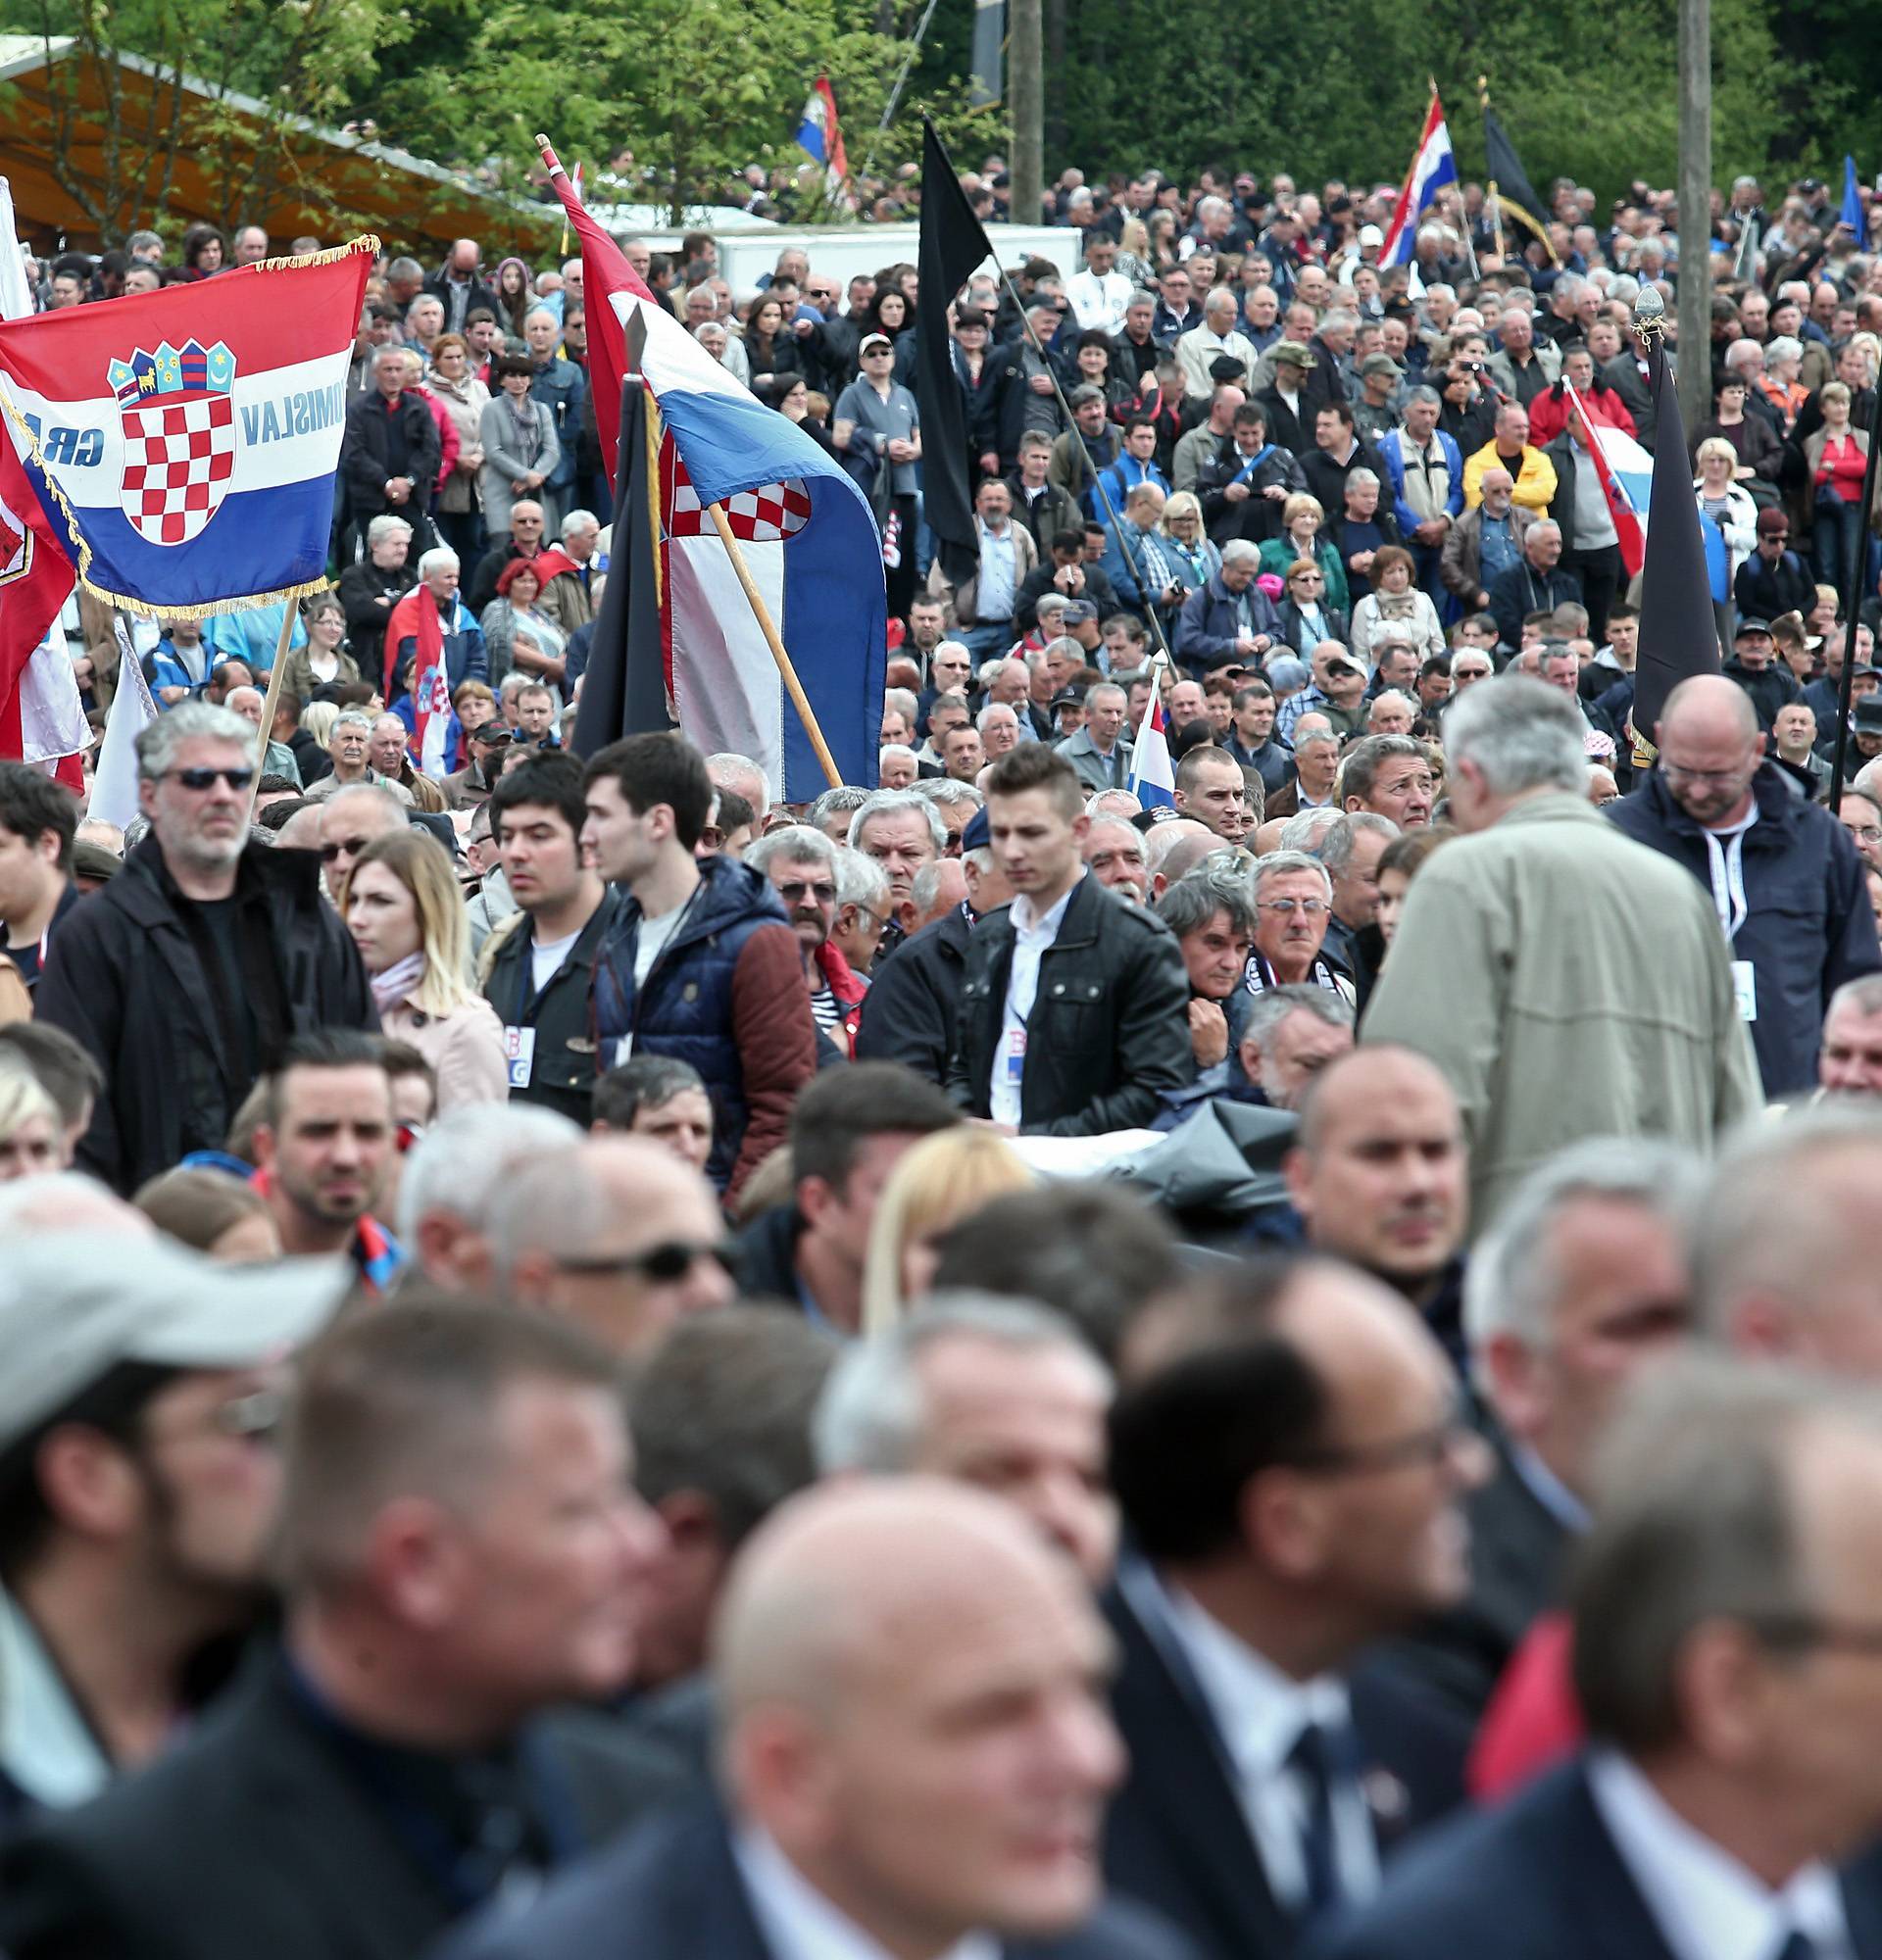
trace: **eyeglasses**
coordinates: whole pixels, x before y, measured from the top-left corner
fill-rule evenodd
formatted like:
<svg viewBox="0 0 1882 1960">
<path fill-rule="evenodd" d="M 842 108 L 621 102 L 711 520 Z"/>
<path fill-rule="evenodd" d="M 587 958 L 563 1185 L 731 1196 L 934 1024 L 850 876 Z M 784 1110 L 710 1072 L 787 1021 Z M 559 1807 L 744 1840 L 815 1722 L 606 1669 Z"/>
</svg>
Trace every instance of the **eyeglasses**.
<svg viewBox="0 0 1882 1960">
<path fill-rule="evenodd" d="M 367 838 L 352 838 L 325 843 L 321 846 L 319 855 L 324 863 L 333 863 L 344 854 L 350 857 L 356 857 L 365 850 L 371 840 Z"/>
<path fill-rule="evenodd" d="M 1319 585 L 1323 583 L 1323 579 L 1317 574 L 1300 574 L 1289 582 L 1302 586 L 1311 585 Z"/>
<path fill-rule="evenodd" d="M 1330 908 L 1326 903 L 1318 900 L 1278 899 L 1258 902 L 1259 908 L 1263 909 L 1282 917 L 1289 917 L 1298 912 L 1309 918 L 1317 917 L 1327 912 Z"/>
<path fill-rule="evenodd" d="M 210 790 L 220 781 L 224 782 L 232 791 L 247 788 L 256 776 L 253 767 L 244 765 L 224 768 L 190 767 L 165 772 L 188 791 L 199 793 Z"/>
<path fill-rule="evenodd" d="M 565 1258 L 557 1261 L 563 1270 L 573 1275 L 604 1278 L 637 1276 L 651 1282 L 669 1284 L 684 1278 L 700 1259 L 713 1259 L 728 1273 L 736 1272 L 736 1249 L 730 1241 L 709 1243 L 666 1241 L 640 1253 L 587 1258 Z"/>
<path fill-rule="evenodd" d="M 1811 1648 L 1870 1655 L 1882 1654 L 1882 1626 L 1863 1626 L 1839 1623 L 1808 1613 L 1752 1613 L 1741 1616 L 1744 1622 L 1766 1645 L 1794 1650 Z"/>
<path fill-rule="evenodd" d="M 1460 1409 L 1453 1409 L 1439 1422 L 1426 1429 L 1384 1443 L 1366 1446 L 1311 1448 L 1291 1456 L 1289 1466 L 1310 1474 L 1331 1476 L 1360 1475 L 1410 1467 L 1442 1468 L 1470 1441 L 1472 1434 Z"/>
<path fill-rule="evenodd" d="M 777 886 L 778 893 L 787 903 L 796 904 L 802 902 L 807 896 L 815 898 L 819 904 L 834 902 L 836 889 L 833 883 L 801 881 L 785 882 Z"/>
</svg>

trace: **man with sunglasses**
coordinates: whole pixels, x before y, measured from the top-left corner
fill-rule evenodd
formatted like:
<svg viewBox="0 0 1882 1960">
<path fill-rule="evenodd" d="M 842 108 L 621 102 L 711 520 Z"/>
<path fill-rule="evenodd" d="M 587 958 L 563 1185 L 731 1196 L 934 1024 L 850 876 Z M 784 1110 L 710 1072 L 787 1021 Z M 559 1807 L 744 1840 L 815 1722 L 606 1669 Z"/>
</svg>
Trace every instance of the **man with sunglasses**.
<svg viewBox="0 0 1882 1960">
<path fill-rule="evenodd" d="M 370 842 L 407 828 L 407 810 L 389 791 L 371 783 L 360 782 L 346 785 L 323 804 L 313 806 L 318 812 L 317 835 L 324 887 L 329 897 L 336 898 L 355 861 Z"/>
<path fill-rule="evenodd" d="M 137 740 L 140 803 L 151 831 L 106 887 L 71 913 L 51 951 L 36 997 L 36 1015 L 75 1036 L 105 1070 L 106 1087 L 77 1150 L 77 1165 L 125 1194 L 194 1150 L 222 1148 L 234 1114 L 270 1058 L 290 1036 L 321 1027 L 378 1028 L 371 991 L 352 937 L 321 894 L 317 857 L 250 842 L 248 811 L 256 773 L 254 732 L 239 715 L 204 703 L 184 703 L 142 731 Z"/>
<path fill-rule="evenodd" d="M 728 1305 L 736 1293 L 730 1273 L 733 1252 L 713 1189 L 701 1175 L 661 1145 L 640 1137 L 603 1133 L 563 1152 L 542 1155 L 520 1172 L 497 1200 L 492 1231 L 497 1278 L 506 1296 L 519 1306 L 570 1317 L 615 1352 L 629 1358 L 643 1356 L 681 1317 Z"/>
<path fill-rule="evenodd" d="M 1103 1860 L 1110 1885 L 1170 1916 L 1208 1960 L 1291 1952 L 1306 1922 L 1365 1900 L 1379 1885 L 1381 1824 L 1408 1821 L 1409 1790 L 1394 1775 L 1417 1738 L 1397 1701 L 1347 1675 L 1370 1643 L 1462 1598 L 1469 1578 L 1460 1499 L 1487 1471 L 1487 1452 L 1461 1420 L 1457 1379 L 1436 1343 L 1400 1299 L 1370 1277 L 1328 1259 L 1305 1257 L 1241 1264 L 1167 1310 L 1156 1361 L 1125 1386 L 1111 1415 L 1111 1476 L 1132 1545 L 1105 1606 L 1121 1650 L 1113 1707 L 1131 1768 L 1109 1816 Z"/>
<path fill-rule="evenodd" d="M 154 1235 L 141 1215 L 99 1193 L 87 1226 L 20 1239 L 11 1249 L 0 1305 L 0 1344 L 8 1357 L 0 1392 L 0 1820 L 84 1802 L 172 1742 L 191 1708 L 190 1665 L 207 1642 L 250 1628 L 262 1607 L 264 1540 L 279 1494 L 279 1467 L 267 1442 L 280 1410 L 280 1357 L 314 1334 L 338 1302 L 342 1280 L 334 1267 L 303 1262 L 274 1270 L 266 1286 Z"/>
<path fill-rule="evenodd" d="M 797 940 L 823 1060 L 854 1058 L 857 1024 L 868 983 L 855 973 L 830 938 L 838 906 L 836 846 L 808 825 L 791 824 L 770 833 L 746 851 L 743 861 L 768 878 L 784 906 Z"/>
</svg>

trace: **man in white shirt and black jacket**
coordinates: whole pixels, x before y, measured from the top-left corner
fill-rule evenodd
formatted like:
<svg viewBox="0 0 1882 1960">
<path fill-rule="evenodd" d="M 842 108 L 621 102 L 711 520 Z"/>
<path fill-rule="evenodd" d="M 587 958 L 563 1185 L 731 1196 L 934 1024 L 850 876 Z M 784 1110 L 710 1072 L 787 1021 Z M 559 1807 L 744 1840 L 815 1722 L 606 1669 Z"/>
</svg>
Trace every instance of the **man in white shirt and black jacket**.
<svg viewBox="0 0 1882 1960">
<path fill-rule="evenodd" d="M 1159 920 L 1121 902 L 1085 872 L 1080 850 L 1091 819 L 1083 811 L 1084 791 L 1069 763 L 1043 744 L 1021 744 L 997 762 L 986 783 L 991 849 L 1015 897 L 989 914 L 970 935 L 962 992 L 959 1042 L 950 1069 L 949 1091 L 968 1112 L 1023 1132 L 1081 1137 L 1142 1125 L 1156 1112 L 1164 1095 L 1189 1083 L 1194 1067 L 1187 1022 L 1188 978 L 1176 940 Z"/>
</svg>

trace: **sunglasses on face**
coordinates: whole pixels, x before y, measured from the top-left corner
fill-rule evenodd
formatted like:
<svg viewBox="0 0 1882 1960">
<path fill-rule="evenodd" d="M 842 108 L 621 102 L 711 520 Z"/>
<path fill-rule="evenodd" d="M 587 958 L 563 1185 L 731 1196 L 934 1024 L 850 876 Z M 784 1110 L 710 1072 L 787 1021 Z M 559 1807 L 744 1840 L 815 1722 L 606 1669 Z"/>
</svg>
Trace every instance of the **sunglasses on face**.
<svg viewBox="0 0 1882 1960">
<path fill-rule="evenodd" d="M 371 840 L 364 838 L 353 838 L 325 843 L 320 847 L 320 856 L 324 863 L 333 863 L 344 854 L 350 857 L 356 857 L 366 849 Z"/>
<path fill-rule="evenodd" d="M 670 1284 L 683 1278 L 699 1260 L 711 1258 L 729 1273 L 735 1272 L 735 1249 L 729 1241 L 707 1244 L 674 1240 L 658 1245 L 643 1252 L 621 1256 L 560 1260 L 563 1270 L 576 1275 L 598 1277 L 638 1277 L 654 1283 Z"/>
<path fill-rule="evenodd" d="M 223 768 L 191 767 L 173 770 L 168 773 L 186 790 L 199 793 L 210 790 L 221 780 L 233 790 L 245 789 L 254 780 L 255 770 L 248 765 Z"/>
<path fill-rule="evenodd" d="M 822 904 L 833 903 L 836 895 L 834 884 L 824 882 L 809 882 L 800 880 L 780 884 L 777 889 L 784 900 L 792 904 L 800 903 L 808 896 Z"/>
</svg>

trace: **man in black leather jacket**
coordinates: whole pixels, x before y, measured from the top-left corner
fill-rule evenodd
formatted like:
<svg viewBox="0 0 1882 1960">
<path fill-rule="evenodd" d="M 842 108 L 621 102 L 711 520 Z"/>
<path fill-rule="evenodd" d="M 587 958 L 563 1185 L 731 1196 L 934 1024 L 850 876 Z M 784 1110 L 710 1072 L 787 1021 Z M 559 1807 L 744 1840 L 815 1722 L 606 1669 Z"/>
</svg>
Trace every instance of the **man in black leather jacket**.
<svg viewBox="0 0 1882 1960">
<path fill-rule="evenodd" d="M 962 997 L 959 1041 L 950 1070 L 949 1093 L 968 1111 L 1026 1132 L 1079 1137 L 1148 1123 L 1164 1095 L 1187 1084 L 1193 1074 L 1186 971 L 1176 941 L 1160 920 L 1124 904 L 1084 872 L 1080 851 L 1087 826 L 1081 787 L 1069 764 L 1042 744 L 1024 744 L 998 761 L 987 783 L 991 848 L 1015 896 L 1012 904 L 989 913 L 970 935 Z"/>
</svg>

